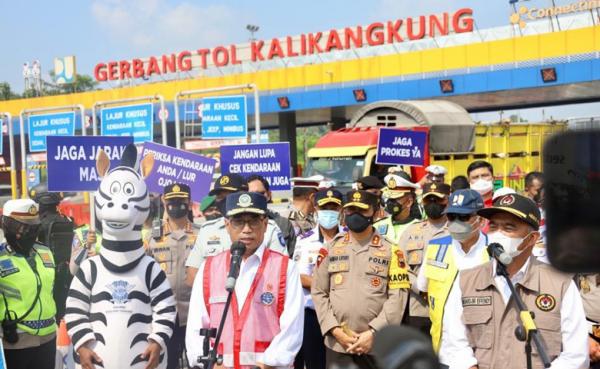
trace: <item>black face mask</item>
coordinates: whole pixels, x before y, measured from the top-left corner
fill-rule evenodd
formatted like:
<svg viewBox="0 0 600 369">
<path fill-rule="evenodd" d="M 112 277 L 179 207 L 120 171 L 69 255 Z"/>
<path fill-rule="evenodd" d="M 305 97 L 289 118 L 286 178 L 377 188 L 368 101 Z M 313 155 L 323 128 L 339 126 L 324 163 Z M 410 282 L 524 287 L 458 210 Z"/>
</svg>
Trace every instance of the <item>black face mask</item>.
<svg viewBox="0 0 600 369">
<path fill-rule="evenodd" d="M 225 214 L 226 212 L 226 198 L 221 199 L 223 200 L 217 200 L 214 202 L 214 206 L 216 206 L 221 214 Z"/>
<path fill-rule="evenodd" d="M 438 219 L 442 217 L 443 215 L 443 211 L 445 210 L 445 206 L 444 205 L 433 202 L 424 205 L 424 210 L 428 218 L 433 219 Z"/>
<path fill-rule="evenodd" d="M 359 213 L 353 213 L 345 216 L 345 222 L 347 226 L 351 231 L 359 233 L 365 231 L 368 227 L 372 225 L 373 217 L 366 217 Z"/>
<path fill-rule="evenodd" d="M 15 233 L 6 233 L 5 236 L 7 243 L 12 247 L 14 251 L 22 255 L 27 256 L 29 255 L 37 238 L 37 229 L 34 230 L 30 230 L 23 234 L 21 236 L 18 240 Z"/>
<path fill-rule="evenodd" d="M 403 206 L 393 199 L 388 199 L 390 200 L 387 200 L 386 206 L 385 208 L 387 213 L 394 217 L 401 213 L 403 210 Z"/>
<path fill-rule="evenodd" d="M 213 214 L 204 215 L 205 219 L 208 221 L 220 218 L 223 216 L 219 213 L 211 213 Z"/>
<path fill-rule="evenodd" d="M 189 205 L 184 203 L 179 202 L 176 202 L 172 203 L 168 203 L 167 206 L 167 213 L 171 219 L 177 219 L 182 218 L 188 215 L 189 211 Z"/>
</svg>

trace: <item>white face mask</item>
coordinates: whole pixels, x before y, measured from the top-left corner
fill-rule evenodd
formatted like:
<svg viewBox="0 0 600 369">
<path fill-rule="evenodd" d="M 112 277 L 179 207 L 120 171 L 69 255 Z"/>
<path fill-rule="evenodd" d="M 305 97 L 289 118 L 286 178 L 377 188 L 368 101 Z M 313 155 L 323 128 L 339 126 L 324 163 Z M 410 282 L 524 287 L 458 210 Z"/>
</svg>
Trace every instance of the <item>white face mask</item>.
<svg viewBox="0 0 600 369">
<path fill-rule="evenodd" d="M 521 254 L 523 250 L 518 250 L 519 247 L 527 237 L 523 238 L 514 238 L 510 237 L 499 231 L 497 231 L 488 234 L 488 244 L 495 243 L 501 244 L 505 252 L 509 254 L 513 258 L 514 258 Z"/>
<path fill-rule="evenodd" d="M 477 179 L 476 181 L 470 184 L 470 188 L 476 191 L 481 195 L 483 195 L 487 194 L 492 191 L 493 187 L 493 181 L 484 179 Z"/>
</svg>

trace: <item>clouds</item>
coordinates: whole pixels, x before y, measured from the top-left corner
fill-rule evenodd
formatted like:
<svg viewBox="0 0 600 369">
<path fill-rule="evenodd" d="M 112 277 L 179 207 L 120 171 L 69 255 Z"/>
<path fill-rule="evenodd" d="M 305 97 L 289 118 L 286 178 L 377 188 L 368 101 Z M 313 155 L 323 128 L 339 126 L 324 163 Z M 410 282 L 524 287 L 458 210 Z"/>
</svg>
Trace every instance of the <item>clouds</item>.
<svg viewBox="0 0 600 369">
<path fill-rule="evenodd" d="M 220 4 L 207 5 L 185 2 L 172 3 L 166 0 L 96 0 L 92 3 L 91 10 L 92 16 L 97 25 L 109 35 L 109 41 L 132 49 L 133 54 L 151 54 L 215 46 L 224 43 L 230 42 L 233 37 L 232 30 L 232 24 L 237 25 L 235 10 Z"/>
</svg>

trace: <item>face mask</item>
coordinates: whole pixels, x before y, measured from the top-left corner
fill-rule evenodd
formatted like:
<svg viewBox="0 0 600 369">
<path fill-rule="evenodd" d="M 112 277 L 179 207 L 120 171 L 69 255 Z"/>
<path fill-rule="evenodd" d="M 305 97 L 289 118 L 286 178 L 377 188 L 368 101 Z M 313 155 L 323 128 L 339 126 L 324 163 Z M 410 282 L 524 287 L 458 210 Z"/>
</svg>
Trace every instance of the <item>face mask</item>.
<svg viewBox="0 0 600 369">
<path fill-rule="evenodd" d="M 443 211 L 445 210 L 445 206 L 444 205 L 433 202 L 434 203 L 429 203 L 424 205 L 424 210 L 428 218 L 433 219 L 438 219 L 442 217 L 443 215 Z"/>
<path fill-rule="evenodd" d="M 463 241 L 469 238 L 472 234 L 474 232 L 478 230 L 474 225 L 469 222 L 465 222 L 458 220 L 448 222 L 448 232 L 451 234 L 452 238 L 458 241 Z"/>
<path fill-rule="evenodd" d="M 175 219 L 177 219 L 185 217 L 189 212 L 189 208 L 188 204 L 176 202 L 175 203 L 171 203 L 167 204 L 167 212 L 170 218 Z"/>
<path fill-rule="evenodd" d="M 219 213 L 212 213 L 210 214 L 204 215 L 205 219 L 208 221 L 220 218 L 223 216 Z"/>
<path fill-rule="evenodd" d="M 386 206 L 385 208 L 387 213 L 391 215 L 392 217 L 396 216 L 402 212 L 403 208 L 404 207 L 400 204 L 394 199 L 389 199 L 390 200 L 387 200 Z"/>
<path fill-rule="evenodd" d="M 16 234 L 12 233 L 7 233 L 5 236 L 7 242 L 13 249 L 15 251 L 25 256 L 29 255 L 34 244 L 37 238 L 37 229 L 35 232 L 29 231 L 21 235 L 21 238 L 17 239 Z"/>
<path fill-rule="evenodd" d="M 510 237 L 499 231 L 488 234 L 488 244 L 495 243 L 499 243 L 503 247 L 505 252 L 509 254 L 513 258 L 521 254 L 523 250 L 518 250 L 518 247 L 522 244 L 526 237 L 524 238 L 514 238 Z"/>
<path fill-rule="evenodd" d="M 470 185 L 470 188 L 476 191 L 480 194 L 483 195 L 487 194 L 492 191 L 493 187 L 493 183 L 491 180 L 479 179 Z"/>
<path fill-rule="evenodd" d="M 339 215 L 340 215 L 338 211 L 330 210 L 317 210 L 317 218 L 319 225 L 326 229 L 332 229 L 338 226 L 339 222 Z"/>
<path fill-rule="evenodd" d="M 353 213 L 345 217 L 346 225 L 351 231 L 359 233 L 365 231 L 372 223 L 373 218 L 364 216 L 359 213 Z"/>
<path fill-rule="evenodd" d="M 221 199 L 223 200 L 217 200 L 214 202 L 214 206 L 216 206 L 221 214 L 225 214 L 226 212 L 226 198 Z"/>
</svg>

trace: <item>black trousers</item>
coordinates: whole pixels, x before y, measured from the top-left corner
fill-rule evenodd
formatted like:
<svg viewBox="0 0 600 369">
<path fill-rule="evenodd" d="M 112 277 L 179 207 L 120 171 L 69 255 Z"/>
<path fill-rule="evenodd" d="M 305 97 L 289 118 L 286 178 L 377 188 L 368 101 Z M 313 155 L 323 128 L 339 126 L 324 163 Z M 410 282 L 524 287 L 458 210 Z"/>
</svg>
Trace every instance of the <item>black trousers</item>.
<svg viewBox="0 0 600 369">
<path fill-rule="evenodd" d="M 325 351 L 324 340 L 320 330 L 320 327 L 315 310 L 306 307 L 305 312 L 303 343 L 301 348 L 295 359 L 294 366 L 295 369 L 321 369 L 325 369 L 326 356 Z"/>
<path fill-rule="evenodd" d="M 179 368 L 179 361 L 185 348 L 185 342 L 186 326 L 179 326 L 179 320 L 177 316 L 173 333 L 173 334 L 167 345 L 168 361 L 167 365 L 167 369 L 175 369 Z"/>
<path fill-rule="evenodd" d="M 54 369 L 56 360 L 56 340 L 53 339 L 43 345 L 31 348 L 19 349 L 5 349 L 4 352 L 7 368 L 13 369 Z"/>
<path fill-rule="evenodd" d="M 378 369 L 374 357 L 371 355 L 355 355 L 351 354 L 339 353 L 327 348 L 326 351 L 326 355 L 327 369 Z"/>
</svg>

